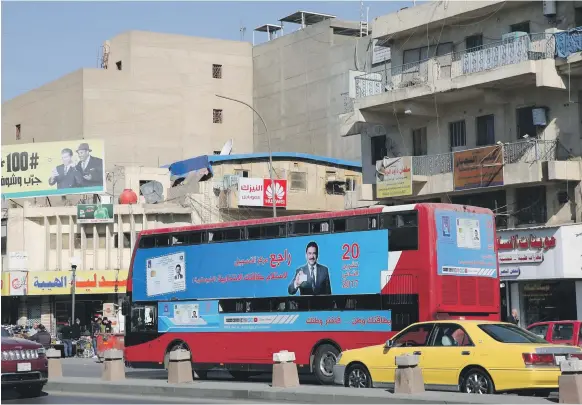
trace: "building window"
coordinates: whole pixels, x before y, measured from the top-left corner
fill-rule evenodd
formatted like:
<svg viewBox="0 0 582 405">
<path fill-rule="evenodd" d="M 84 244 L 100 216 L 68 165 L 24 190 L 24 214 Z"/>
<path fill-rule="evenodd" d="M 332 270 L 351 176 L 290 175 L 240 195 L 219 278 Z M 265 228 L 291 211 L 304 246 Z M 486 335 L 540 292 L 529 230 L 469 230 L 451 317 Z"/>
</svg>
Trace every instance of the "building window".
<svg viewBox="0 0 582 405">
<path fill-rule="evenodd" d="M 427 139 L 427 127 L 412 130 L 413 146 L 413 156 L 423 156 L 428 154 Z"/>
<path fill-rule="evenodd" d="M 235 171 L 235 175 L 239 177 L 248 178 L 249 176 L 249 171 L 247 170 L 240 169 L 236 169 Z"/>
<path fill-rule="evenodd" d="M 465 120 L 458 121 L 449 123 L 450 147 L 452 149 L 466 146 L 466 127 Z"/>
<path fill-rule="evenodd" d="M 69 234 L 67 233 L 62 233 L 61 236 L 61 245 L 63 250 L 69 250 L 70 245 L 69 242 Z"/>
<path fill-rule="evenodd" d="M 476 118 L 477 134 L 477 146 L 495 145 L 494 115 L 484 115 Z"/>
<path fill-rule="evenodd" d="M 213 109 L 213 123 L 222 123 L 223 121 L 223 110 L 221 109 Z"/>
<path fill-rule="evenodd" d="M 218 64 L 213 64 L 212 67 L 212 77 L 215 79 L 222 79 L 222 65 Z"/>
<path fill-rule="evenodd" d="M 350 191 L 351 192 L 356 191 L 357 183 L 356 177 L 354 176 L 346 176 L 346 191 Z"/>
<path fill-rule="evenodd" d="M 381 160 L 387 156 L 387 152 L 386 141 L 387 139 L 385 135 L 381 136 L 376 136 L 371 138 L 371 163 L 375 166 L 377 161 Z"/>
<path fill-rule="evenodd" d="M 575 26 L 578 27 L 582 26 L 582 6 L 580 7 L 575 8 Z"/>
<path fill-rule="evenodd" d="M 50 234 L 49 243 L 49 249 L 52 250 L 56 250 L 57 248 L 57 234 Z"/>
<path fill-rule="evenodd" d="M 21 140 L 21 124 L 17 124 L 15 127 L 16 131 L 16 140 Z"/>
<path fill-rule="evenodd" d="M 510 26 L 510 32 L 525 32 L 529 34 L 530 32 L 530 23 L 529 21 L 525 21 L 520 23 L 514 24 Z"/>
<path fill-rule="evenodd" d="M 467 52 L 474 52 L 479 50 L 482 49 L 483 45 L 483 38 L 482 34 L 477 34 L 475 35 L 469 36 L 465 38 L 465 47 Z"/>
<path fill-rule="evenodd" d="M 289 175 L 290 190 L 306 191 L 307 189 L 307 173 L 303 172 L 290 172 Z"/>
<path fill-rule="evenodd" d="M 82 245 L 82 239 L 81 234 L 77 233 L 75 233 L 74 236 L 74 249 L 80 250 Z"/>
<path fill-rule="evenodd" d="M 131 235 L 129 232 L 125 232 L 122 234 L 123 240 L 123 248 L 131 248 Z M 121 247 L 119 241 L 119 234 L 115 232 L 114 239 L 114 248 L 119 248 Z"/>
<path fill-rule="evenodd" d="M 545 224 L 547 220 L 546 197 L 546 190 L 544 186 L 528 187 L 516 189 L 516 206 L 513 214 L 517 221 L 517 225 L 522 225 L 526 224 L 530 225 L 541 224 Z"/>
<path fill-rule="evenodd" d="M 122 69 L 122 61 L 120 61 L 116 62 L 116 64 L 117 70 L 121 71 Z"/>
</svg>

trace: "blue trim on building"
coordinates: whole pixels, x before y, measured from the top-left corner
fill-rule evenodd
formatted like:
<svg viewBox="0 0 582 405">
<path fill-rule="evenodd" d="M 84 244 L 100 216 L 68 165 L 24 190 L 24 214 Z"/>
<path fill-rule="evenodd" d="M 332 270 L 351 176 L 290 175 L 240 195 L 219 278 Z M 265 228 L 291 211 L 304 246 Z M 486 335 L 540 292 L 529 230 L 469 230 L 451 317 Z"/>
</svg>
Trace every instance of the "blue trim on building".
<svg viewBox="0 0 582 405">
<path fill-rule="evenodd" d="M 66 188 L 64 189 L 42 190 L 10 193 L 10 192 L 2 194 L 4 199 L 19 198 L 27 198 L 38 197 L 53 196 L 75 194 L 92 194 L 101 193 L 105 190 L 103 186 L 94 186 L 92 187 Z"/>
</svg>

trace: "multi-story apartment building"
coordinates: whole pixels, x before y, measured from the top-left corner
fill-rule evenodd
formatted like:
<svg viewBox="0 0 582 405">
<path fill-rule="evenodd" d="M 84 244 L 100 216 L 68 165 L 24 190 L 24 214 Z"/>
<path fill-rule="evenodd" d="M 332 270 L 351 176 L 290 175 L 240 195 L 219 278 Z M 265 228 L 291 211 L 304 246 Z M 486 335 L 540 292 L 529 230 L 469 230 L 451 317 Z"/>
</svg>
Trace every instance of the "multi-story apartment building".
<svg viewBox="0 0 582 405">
<path fill-rule="evenodd" d="M 434 1 L 377 18 L 372 25 L 373 36 L 391 49 L 391 62 L 373 65 L 368 73 L 355 77 L 356 96 L 353 112 L 345 114 L 342 135 L 360 135 L 364 183 L 374 184 L 376 200 L 381 203 L 394 204 L 413 201 L 433 201 L 482 206 L 494 210 L 504 253 L 500 255 L 505 310 L 520 309 L 525 323 L 544 318 L 582 318 L 582 257 L 565 247 L 582 244 L 581 234 L 560 229 L 582 221 L 582 76 L 578 32 L 568 30 L 582 24 L 581 2 L 517 2 L 495 1 L 466 2 Z M 557 306 L 548 301 L 552 295 L 562 297 L 563 303 Z M 550 237 L 548 245 L 539 245 L 539 235 Z M 515 234 L 521 243 L 504 243 Z M 561 252 L 550 254 L 556 240 Z M 530 260 L 528 254 L 539 251 L 537 258 Z M 393 166 L 400 172 L 394 173 L 388 166 Z M 534 307 L 532 295 L 539 299 Z"/>
</svg>

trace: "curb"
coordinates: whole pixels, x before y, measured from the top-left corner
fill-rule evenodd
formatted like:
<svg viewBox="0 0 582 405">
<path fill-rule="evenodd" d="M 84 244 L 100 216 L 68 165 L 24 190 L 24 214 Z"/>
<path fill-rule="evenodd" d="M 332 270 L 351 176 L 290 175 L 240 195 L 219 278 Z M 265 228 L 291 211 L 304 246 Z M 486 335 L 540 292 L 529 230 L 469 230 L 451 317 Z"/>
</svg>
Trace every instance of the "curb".
<svg viewBox="0 0 582 405">
<path fill-rule="evenodd" d="M 232 384 L 220 382 L 198 382 L 182 384 L 169 384 L 162 381 L 142 380 L 146 383 L 131 383 L 139 380 L 127 380 L 115 382 L 105 382 L 98 379 L 65 378 L 49 381 L 43 389 L 50 392 L 62 392 L 84 394 L 100 394 L 104 392 L 111 394 L 142 396 L 158 396 L 174 398 L 199 398 L 266 401 L 298 403 L 340 403 L 347 404 L 359 403 L 382 404 L 496 404 L 500 403 L 513 404 L 549 404 L 553 402 L 538 398 L 532 398 L 512 396 L 484 395 L 475 395 L 455 393 L 428 392 L 416 395 L 400 395 L 392 394 L 380 389 L 361 390 L 339 387 L 303 387 L 288 389 L 273 388 L 267 385 L 256 384 Z"/>
</svg>

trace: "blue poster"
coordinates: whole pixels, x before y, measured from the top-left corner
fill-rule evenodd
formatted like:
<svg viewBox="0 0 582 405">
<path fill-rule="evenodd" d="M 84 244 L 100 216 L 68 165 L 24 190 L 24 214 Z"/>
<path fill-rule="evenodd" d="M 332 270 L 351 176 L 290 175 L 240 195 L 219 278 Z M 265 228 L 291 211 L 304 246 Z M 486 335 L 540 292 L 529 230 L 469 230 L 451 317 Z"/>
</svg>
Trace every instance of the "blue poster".
<svg viewBox="0 0 582 405">
<path fill-rule="evenodd" d="M 178 302 L 170 302 L 158 303 L 158 332 L 219 332 L 238 331 L 242 332 L 271 331 L 279 332 L 288 331 L 298 332 L 303 331 L 380 331 L 387 332 L 391 331 L 391 310 L 377 311 L 335 311 L 246 313 L 226 314 L 220 313 L 218 301 L 182 301 Z"/>
<path fill-rule="evenodd" d="M 133 299 L 137 301 L 180 299 L 257 298 L 280 297 L 299 295 L 330 295 L 379 294 L 381 289 L 381 271 L 388 269 L 388 230 L 369 231 L 295 237 L 277 239 L 177 246 L 162 248 L 138 249 L 133 264 Z"/>
<path fill-rule="evenodd" d="M 437 266 L 439 275 L 470 276 L 488 277 L 497 278 L 497 261 L 495 251 L 495 242 L 493 220 L 492 215 L 440 210 L 436 210 L 435 215 L 437 235 Z"/>
</svg>

